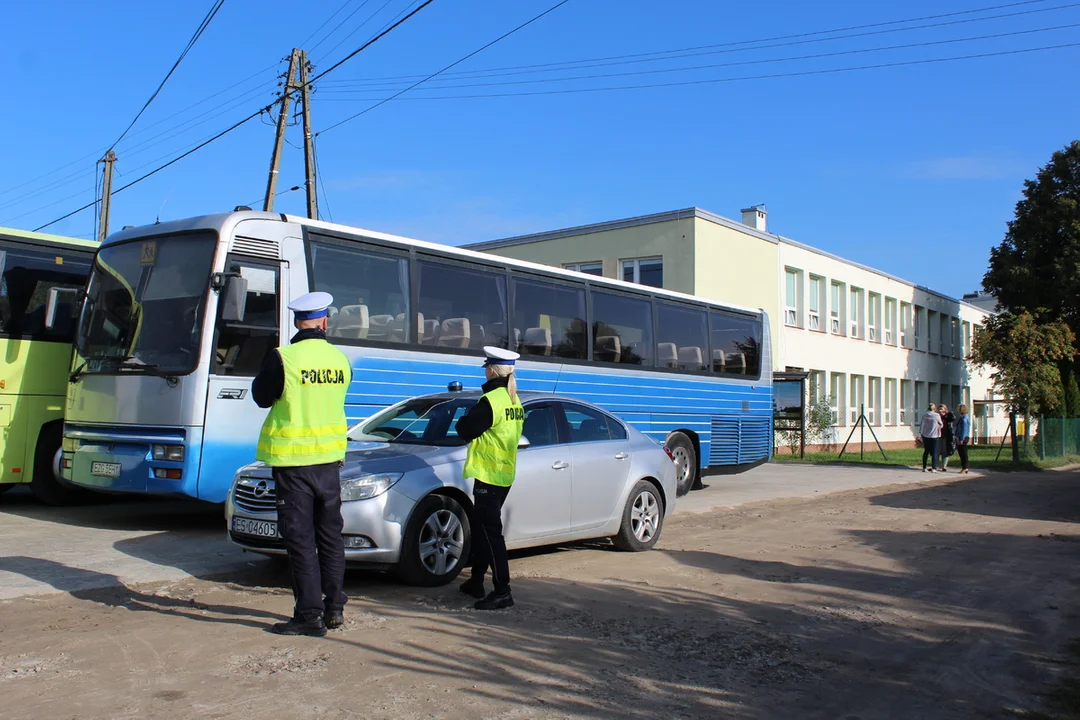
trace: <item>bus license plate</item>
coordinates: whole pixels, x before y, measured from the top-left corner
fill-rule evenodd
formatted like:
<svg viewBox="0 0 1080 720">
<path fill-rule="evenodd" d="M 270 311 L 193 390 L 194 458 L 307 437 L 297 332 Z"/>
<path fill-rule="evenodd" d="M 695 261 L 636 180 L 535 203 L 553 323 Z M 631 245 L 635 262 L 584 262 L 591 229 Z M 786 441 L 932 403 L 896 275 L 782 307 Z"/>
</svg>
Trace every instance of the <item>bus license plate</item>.
<svg viewBox="0 0 1080 720">
<path fill-rule="evenodd" d="M 233 531 L 238 533 L 256 536 L 273 538 L 278 537 L 276 522 L 254 520 L 235 516 L 232 520 L 232 527 Z"/>
<path fill-rule="evenodd" d="M 120 477 L 122 467 L 120 463 L 96 462 L 91 462 L 91 475 L 103 477 L 116 478 Z"/>
</svg>

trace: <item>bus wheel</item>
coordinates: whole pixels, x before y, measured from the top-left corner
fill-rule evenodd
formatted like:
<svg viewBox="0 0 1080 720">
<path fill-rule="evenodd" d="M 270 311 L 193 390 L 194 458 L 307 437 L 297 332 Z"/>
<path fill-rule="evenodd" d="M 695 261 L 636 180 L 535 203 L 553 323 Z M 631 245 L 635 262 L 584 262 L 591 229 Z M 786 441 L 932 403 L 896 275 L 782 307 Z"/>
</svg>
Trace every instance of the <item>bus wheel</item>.
<svg viewBox="0 0 1080 720">
<path fill-rule="evenodd" d="M 673 456 L 676 466 L 677 496 L 681 497 L 687 494 L 693 487 L 696 481 L 698 464 L 697 459 L 697 454 L 691 441 L 684 433 L 674 432 L 668 438 L 665 445 Z"/>
<path fill-rule="evenodd" d="M 40 502 L 55 506 L 75 504 L 86 496 L 83 491 L 62 484 L 55 473 L 59 463 L 55 462 L 61 447 L 62 439 L 62 425 L 45 426 L 39 436 L 35 454 L 33 475 L 30 485 L 31 492 Z"/>
</svg>

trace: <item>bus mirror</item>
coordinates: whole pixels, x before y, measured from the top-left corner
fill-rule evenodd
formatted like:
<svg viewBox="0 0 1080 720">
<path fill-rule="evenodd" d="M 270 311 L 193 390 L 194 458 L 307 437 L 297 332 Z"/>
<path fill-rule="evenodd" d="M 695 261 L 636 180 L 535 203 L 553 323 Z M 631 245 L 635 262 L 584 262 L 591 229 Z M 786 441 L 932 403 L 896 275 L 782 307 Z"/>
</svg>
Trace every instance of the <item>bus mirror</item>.
<svg viewBox="0 0 1080 720">
<path fill-rule="evenodd" d="M 238 276 L 230 276 L 227 281 L 225 291 L 220 299 L 223 304 L 222 311 L 222 320 L 229 322 L 242 322 L 245 316 L 248 285 L 248 279 Z"/>
<path fill-rule="evenodd" d="M 46 306 L 45 319 L 45 327 L 48 331 L 54 329 L 56 325 L 56 316 L 60 301 L 60 295 L 70 295 L 73 302 L 78 298 L 79 290 L 73 288 L 53 287 L 50 288 Z"/>
</svg>

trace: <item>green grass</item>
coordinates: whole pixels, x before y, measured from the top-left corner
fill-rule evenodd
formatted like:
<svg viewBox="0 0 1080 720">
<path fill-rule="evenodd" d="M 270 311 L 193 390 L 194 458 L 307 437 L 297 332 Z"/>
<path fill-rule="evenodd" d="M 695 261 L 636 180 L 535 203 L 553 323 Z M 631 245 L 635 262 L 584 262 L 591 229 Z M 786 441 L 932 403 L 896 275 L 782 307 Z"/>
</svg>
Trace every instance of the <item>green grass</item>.
<svg viewBox="0 0 1080 720">
<path fill-rule="evenodd" d="M 795 462 L 861 464 L 888 466 L 922 467 L 922 448 L 885 449 L 885 459 L 875 445 L 867 443 L 861 458 L 858 446 L 849 446 L 843 457 L 839 458 L 839 451 L 807 453 L 804 458 L 789 454 L 774 455 L 772 460 L 780 462 Z M 969 468 L 1004 471 L 1025 470 L 1037 470 L 1080 463 L 1080 456 L 1072 455 L 1060 458 L 1049 458 L 1040 461 L 1035 457 L 1022 455 L 1020 465 L 1012 464 L 1010 447 L 1006 445 L 1001 451 L 1000 460 L 995 460 L 999 448 L 995 445 L 974 447 L 969 451 Z M 954 472 L 960 469 L 959 455 L 954 453 L 949 462 L 949 471 Z"/>
</svg>

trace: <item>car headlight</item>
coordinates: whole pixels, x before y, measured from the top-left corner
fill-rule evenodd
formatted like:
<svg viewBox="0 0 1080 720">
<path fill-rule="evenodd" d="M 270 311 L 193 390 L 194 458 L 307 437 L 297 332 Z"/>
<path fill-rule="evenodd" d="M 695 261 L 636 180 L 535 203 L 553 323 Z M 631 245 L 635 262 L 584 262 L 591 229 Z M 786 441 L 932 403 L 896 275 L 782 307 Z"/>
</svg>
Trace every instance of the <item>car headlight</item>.
<svg viewBox="0 0 1080 720">
<path fill-rule="evenodd" d="M 152 455 L 154 460 L 164 460 L 176 462 L 183 462 L 184 458 L 184 445 L 160 445 L 156 444 L 152 446 Z"/>
<path fill-rule="evenodd" d="M 372 498 L 384 493 L 399 480 L 403 477 L 403 473 L 379 473 L 375 474 L 367 474 L 356 477 L 341 480 L 341 501 L 347 501 L 362 500 Z"/>
</svg>

